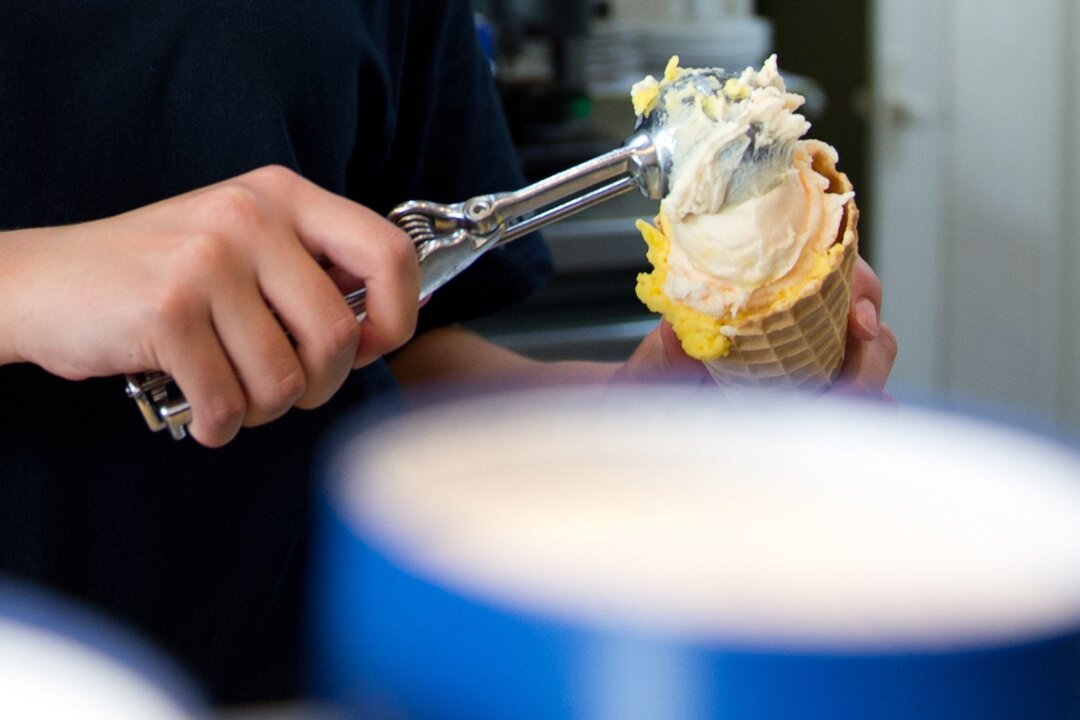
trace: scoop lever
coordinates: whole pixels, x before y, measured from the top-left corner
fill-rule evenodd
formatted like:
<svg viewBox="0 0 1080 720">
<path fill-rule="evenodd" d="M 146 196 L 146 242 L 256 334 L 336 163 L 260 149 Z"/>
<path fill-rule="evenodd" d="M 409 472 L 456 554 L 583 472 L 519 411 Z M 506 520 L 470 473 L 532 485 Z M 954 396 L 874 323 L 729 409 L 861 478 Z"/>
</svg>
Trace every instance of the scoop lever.
<svg viewBox="0 0 1080 720">
<path fill-rule="evenodd" d="M 421 269 L 421 298 L 425 298 L 463 271 L 488 250 L 514 240 L 550 224 L 637 188 L 648 197 L 659 199 L 666 190 L 666 168 L 670 168 L 669 153 L 658 146 L 651 127 L 639 123 L 639 128 L 621 147 L 515 191 L 476 196 L 463 202 L 449 205 L 424 201 L 410 201 L 396 207 L 387 217 L 412 237 Z M 159 370 L 127 375 L 127 393 L 137 404 L 150 429 L 156 431 L 167 429 L 176 440 L 183 439 L 192 418 L 192 409 L 169 375 Z M 362 287 L 345 298 L 359 320 L 365 316 L 366 289 Z"/>
</svg>

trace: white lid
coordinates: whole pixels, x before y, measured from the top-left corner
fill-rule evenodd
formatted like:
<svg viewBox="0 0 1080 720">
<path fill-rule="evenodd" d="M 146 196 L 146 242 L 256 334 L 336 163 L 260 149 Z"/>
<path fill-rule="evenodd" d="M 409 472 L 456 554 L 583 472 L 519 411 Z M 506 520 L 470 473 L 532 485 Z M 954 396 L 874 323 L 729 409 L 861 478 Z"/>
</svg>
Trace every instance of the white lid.
<svg viewBox="0 0 1080 720">
<path fill-rule="evenodd" d="M 171 695 L 148 678 L 103 652 L 63 634 L 0 616 L 0 717 L 24 720 L 129 720 L 190 720 L 193 716 Z"/>
<path fill-rule="evenodd" d="M 404 568 L 461 593 L 527 613 L 752 644 L 917 648 L 977 645 L 1077 628 L 1080 617 L 1080 465 L 1077 455 L 1039 439 L 975 421 L 931 412 L 848 403 L 760 397 L 745 406 L 726 403 L 708 389 L 654 388 L 630 392 L 581 390 L 528 392 L 441 406 L 392 422 L 356 441 L 342 457 L 342 504 L 362 535 Z"/>
</svg>

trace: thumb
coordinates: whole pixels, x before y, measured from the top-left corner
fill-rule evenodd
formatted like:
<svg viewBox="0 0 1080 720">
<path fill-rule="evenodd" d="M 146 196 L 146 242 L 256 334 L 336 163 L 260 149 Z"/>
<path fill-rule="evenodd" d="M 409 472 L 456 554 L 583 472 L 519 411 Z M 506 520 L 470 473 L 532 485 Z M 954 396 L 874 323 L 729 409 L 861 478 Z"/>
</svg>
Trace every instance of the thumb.
<svg viewBox="0 0 1080 720">
<path fill-rule="evenodd" d="M 645 337 L 624 365 L 616 375 L 614 379 L 633 382 L 646 381 L 673 381 L 695 383 L 703 382 L 708 379 L 707 371 L 700 362 L 688 356 L 683 350 L 680 342 L 669 323 L 661 321 L 656 328 Z"/>
</svg>

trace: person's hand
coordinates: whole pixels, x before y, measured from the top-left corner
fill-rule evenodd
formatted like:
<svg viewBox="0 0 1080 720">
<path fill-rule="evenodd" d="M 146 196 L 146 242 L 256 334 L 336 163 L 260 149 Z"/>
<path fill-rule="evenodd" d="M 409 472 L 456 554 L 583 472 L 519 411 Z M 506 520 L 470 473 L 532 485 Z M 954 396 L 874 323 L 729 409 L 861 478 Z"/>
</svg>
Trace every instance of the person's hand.
<svg viewBox="0 0 1080 720">
<path fill-rule="evenodd" d="M 835 389 L 871 396 L 882 396 L 898 351 L 897 339 L 891 329 L 881 320 L 882 286 L 878 277 L 867 263 L 859 256 L 854 269 L 851 302 L 848 318 L 848 333 L 844 363 L 835 385 Z"/>
<path fill-rule="evenodd" d="M 844 363 L 832 389 L 864 395 L 882 395 L 897 352 L 897 340 L 890 328 L 881 319 L 882 287 L 879 278 L 861 256 L 854 267 L 852 296 L 848 317 L 848 332 Z M 713 381 L 702 364 L 686 355 L 669 324 L 663 321 L 644 339 L 626 363 L 614 376 L 619 380 L 670 380 L 693 383 L 709 384 Z"/>
<path fill-rule="evenodd" d="M 332 397 L 350 371 L 400 346 L 415 332 L 419 287 L 419 266 L 409 237 L 376 213 L 322 189 L 284 168 L 270 167 L 114 217 L 78 225 L 13 232 L 0 237 L 0 322 L 0 361 L 29 361 L 70 380 L 158 369 L 171 374 L 192 406 L 191 434 L 204 445 L 219 446 L 229 441 L 241 428 L 269 422 L 293 407 L 312 408 Z M 359 324 L 341 294 L 365 284 L 367 317 Z M 319 261 L 333 264 L 329 274 Z"/>
<path fill-rule="evenodd" d="M 624 365 L 614 375 L 614 381 L 659 381 L 709 385 L 714 382 L 705 367 L 701 362 L 686 355 L 676 334 L 666 320 L 661 320 L 657 327 L 644 338 Z"/>
</svg>

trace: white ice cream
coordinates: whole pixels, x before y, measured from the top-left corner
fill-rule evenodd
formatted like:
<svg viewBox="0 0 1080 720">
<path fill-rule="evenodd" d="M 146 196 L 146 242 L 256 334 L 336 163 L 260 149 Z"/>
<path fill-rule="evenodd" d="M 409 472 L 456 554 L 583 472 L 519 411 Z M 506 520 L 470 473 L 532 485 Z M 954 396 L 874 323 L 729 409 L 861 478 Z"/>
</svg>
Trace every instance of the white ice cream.
<svg viewBox="0 0 1080 720">
<path fill-rule="evenodd" d="M 829 182 L 814 171 L 806 143 L 800 139 L 811 127 L 804 117 L 795 112 L 805 99 L 787 91 L 773 55 L 758 72 L 750 67 L 741 76 L 724 81 L 716 76 L 698 75 L 694 82 L 678 83 L 685 71 L 670 65 L 662 83 L 647 77 L 634 91 L 641 112 L 661 111 L 668 113 L 668 126 L 674 128 L 675 146 L 670 189 L 659 209 L 670 230 L 672 244 L 664 293 L 671 299 L 713 317 L 734 317 L 742 311 L 766 304 L 768 298 L 753 295 L 774 295 L 788 279 L 796 281 L 814 252 L 823 252 L 835 241 L 844 206 L 852 194 L 827 193 Z M 660 107 L 649 107 L 640 98 L 650 96 Z M 671 84 L 664 93 L 658 93 L 663 84 Z"/>
</svg>

